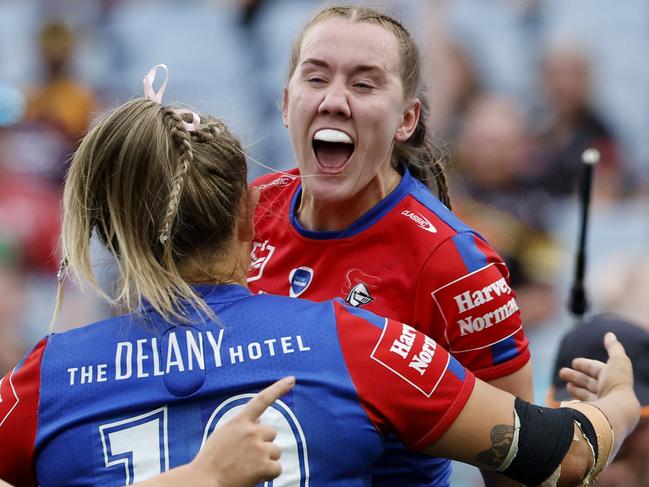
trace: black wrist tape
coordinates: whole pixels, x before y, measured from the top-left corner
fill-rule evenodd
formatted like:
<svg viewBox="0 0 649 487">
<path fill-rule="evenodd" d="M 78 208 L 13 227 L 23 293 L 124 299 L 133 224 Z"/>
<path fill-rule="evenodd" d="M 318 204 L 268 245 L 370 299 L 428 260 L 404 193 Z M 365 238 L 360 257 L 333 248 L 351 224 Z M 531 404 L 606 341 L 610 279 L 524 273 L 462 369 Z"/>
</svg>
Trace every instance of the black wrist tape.
<svg viewBox="0 0 649 487">
<path fill-rule="evenodd" d="M 572 443 L 574 431 L 575 410 L 565 408 L 547 408 L 529 403 L 516 397 L 515 409 L 520 421 L 520 428 L 517 454 L 509 466 L 502 473 L 511 478 L 526 485 L 538 485 L 548 478 L 561 463 Z M 588 423 L 593 431 L 592 425 L 583 414 L 577 421 Z"/>
</svg>

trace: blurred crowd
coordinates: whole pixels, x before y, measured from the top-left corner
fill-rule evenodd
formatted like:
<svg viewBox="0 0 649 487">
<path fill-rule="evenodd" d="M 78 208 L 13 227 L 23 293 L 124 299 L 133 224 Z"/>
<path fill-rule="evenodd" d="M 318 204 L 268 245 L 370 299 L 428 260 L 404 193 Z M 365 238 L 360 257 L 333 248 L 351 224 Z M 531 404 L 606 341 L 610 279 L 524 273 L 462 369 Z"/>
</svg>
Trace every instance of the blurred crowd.
<svg viewBox="0 0 649 487">
<path fill-rule="evenodd" d="M 649 112 L 649 4 L 644 0 L 609 2 L 605 0 L 431 0 L 427 1 L 387 0 L 376 3 L 399 16 L 417 34 L 426 54 L 428 98 L 431 106 L 430 127 L 448 149 L 454 211 L 488 240 L 506 259 L 532 343 L 537 399 L 548 385 L 558 338 L 572 326 L 566 304 L 572 279 L 579 218 L 577 192 L 583 150 L 594 146 L 602 155 L 596 171 L 588 239 L 587 288 L 591 311 L 613 311 L 649 328 Z M 291 167 L 293 158 L 279 110 L 290 43 L 305 18 L 322 3 L 309 0 L 137 0 L 4 0 L 0 5 L 0 374 L 4 374 L 39 336 L 47 333 L 56 290 L 57 240 L 61 215 L 61 190 L 67 162 L 88 126 L 101 111 L 140 94 L 140 79 L 150 66 L 163 62 L 168 64 L 175 80 L 169 98 L 189 99 L 195 108 L 222 115 L 243 140 L 250 155 L 250 178 L 270 170 Z M 63 317 L 53 326 L 56 331 L 98 319 L 109 312 L 95 297 L 68 283 Z M 110 269 L 98 271 L 109 281 Z"/>
</svg>

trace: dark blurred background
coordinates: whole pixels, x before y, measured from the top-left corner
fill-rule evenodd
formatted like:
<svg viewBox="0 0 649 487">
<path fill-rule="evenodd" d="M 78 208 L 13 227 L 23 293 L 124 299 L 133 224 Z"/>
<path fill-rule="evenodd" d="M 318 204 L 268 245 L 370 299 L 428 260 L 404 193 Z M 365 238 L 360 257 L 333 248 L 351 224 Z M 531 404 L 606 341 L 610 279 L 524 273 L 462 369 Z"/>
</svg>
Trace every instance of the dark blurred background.
<svg viewBox="0 0 649 487">
<path fill-rule="evenodd" d="M 508 262 L 532 344 L 537 402 L 543 399 L 559 337 L 573 325 L 566 309 L 578 224 L 576 188 L 582 150 L 594 146 L 603 154 L 595 179 L 589 241 L 587 285 L 592 311 L 615 311 L 649 328 L 649 54 L 649 3 L 645 0 L 420 0 L 372 1 L 401 18 L 418 38 L 425 55 L 427 92 L 431 107 L 430 128 L 451 147 L 452 196 L 456 212 L 489 240 Z M 143 76 L 152 65 L 166 62 L 171 72 L 165 101 L 181 100 L 200 111 L 223 117 L 242 139 L 250 156 L 251 179 L 265 172 L 294 166 L 288 135 L 282 125 L 279 107 L 290 45 L 300 27 L 321 2 L 306 0 L 0 0 L 0 375 L 10 369 L 39 337 L 47 333 L 55 296 L 61 187 L 69 157 L 94 117 L 128 99 L 141 96 Z M 62 316 L 53 329 L 61 330 L 96 320 L 110 312 L 91 294 L 68 282 Z M 111 268 L 96 245 L 97 268 L 103 282 L 110 283 Z M 457 474 L 457 485 L 480 485 L 470 470 Z"/>
</svg>

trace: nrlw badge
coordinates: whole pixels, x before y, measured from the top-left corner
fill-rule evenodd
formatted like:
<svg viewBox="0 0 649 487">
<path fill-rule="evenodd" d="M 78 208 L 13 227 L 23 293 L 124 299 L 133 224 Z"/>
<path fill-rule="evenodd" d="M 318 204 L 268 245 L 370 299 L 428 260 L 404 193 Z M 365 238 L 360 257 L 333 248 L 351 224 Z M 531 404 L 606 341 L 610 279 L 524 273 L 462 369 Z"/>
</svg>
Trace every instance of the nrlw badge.
<svg viewBox="0 0 649 487">
<path fill-rule="evenodd" d="M 304 293 L 311 283 L 313 276 L 313 270 L 309 267 L 303 266 L 291 270 L 289 277 L 290 288 L 289 289 L 289 295 L 292 297 L 299 297 L 303 293 Z"/>
<path fill-rule="evenodd" d="M 267 240 L 262 243 L 257 241 L 253 242 L 251 253 L 251 258 L 250 271 L 247 280 L 249 282 L 260 279 L 263 275 L 264 268 L 272 256 L 275 250 L 275 246 L 269 244 Z"/>
<path fill-rule="evenodd" d="M 505 265 L 501 263 L 492 263 L 460 278 L 434 291 L 431 295 L 446 323 L 445 332 L 451 353 L 464 352 L 488 347 L 505 339 L 517 332 L 522 326 L 518 313 L 519 309 L 512 291 L 507 282 Z"/>
</svg>

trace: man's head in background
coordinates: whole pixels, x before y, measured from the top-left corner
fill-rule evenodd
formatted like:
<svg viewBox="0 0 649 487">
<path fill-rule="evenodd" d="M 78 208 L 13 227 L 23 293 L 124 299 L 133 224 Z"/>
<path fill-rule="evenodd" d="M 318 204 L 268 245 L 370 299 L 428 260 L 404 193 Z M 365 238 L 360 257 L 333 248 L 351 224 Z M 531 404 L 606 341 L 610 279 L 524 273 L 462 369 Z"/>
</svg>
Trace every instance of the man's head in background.
<svg viewBox="0 0 649 487">
<path fill-rule="evenodd" d="M 558 377 L 558 371 L 563 367 L 569 367 L 574 358 L 585 357 L 607 362 L 607 355 L 603 345 L 604 334 L 609 331 L 613 332 L 624 346 L 634 368 L 634 388 L 642 407 L 642 413 L 640 421 L 633 433 L 626 439 L 614 461 L 603 471 L 595 485 L 599 487 L 649 487 L 649 333 L 646 329 L 611 314 L 603 314 L 592 317 L 566 335 L 561 342 L 553 374 L 553 383 L 548 395 L 548 403 L 556 407 L 561 401 L 573 399 L 566 389 L 566 384 Z"/>
</svg>

